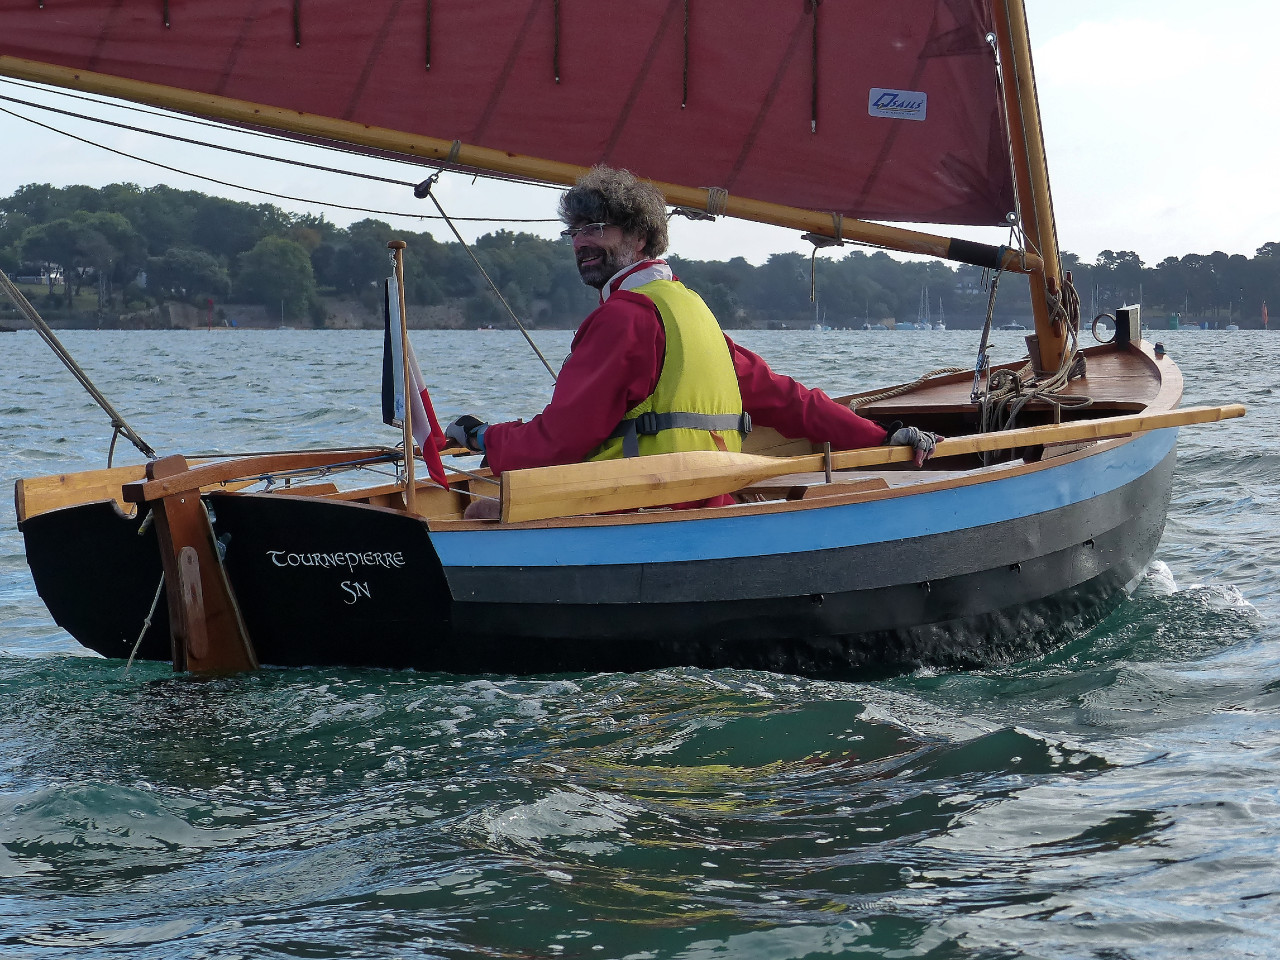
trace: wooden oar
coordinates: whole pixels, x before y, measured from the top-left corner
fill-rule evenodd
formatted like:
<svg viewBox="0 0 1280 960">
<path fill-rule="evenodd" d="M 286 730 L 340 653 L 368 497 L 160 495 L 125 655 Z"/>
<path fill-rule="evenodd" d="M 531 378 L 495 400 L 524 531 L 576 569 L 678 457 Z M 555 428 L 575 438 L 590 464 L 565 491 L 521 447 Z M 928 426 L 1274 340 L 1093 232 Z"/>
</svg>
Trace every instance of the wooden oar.
<svg viewBox="0 0 1280 960">
<path fill-rule="evenodd" d="M 509 471 L 502 475 L 501 520 L 507 522 L 547 519 L 700 500 L 735 491 L 756 482 L 790 474 L 821 470 L 826 464 L 822 454 L 780 458 L 714 451 L 698 451 Z M 1139 432 L 1224 420 L 1245 415 L 1244 405 L 1185 408 L 1164 413 L 1127 415 L 973 435 L 940 441 L 932 455 L 936 458 L 1015 448 L 1115 438 Z M 842 470 L 910 461 L 914 456 L 911 447 L 887 446 L 832 453 L 832 468 Z"/>
</svg>

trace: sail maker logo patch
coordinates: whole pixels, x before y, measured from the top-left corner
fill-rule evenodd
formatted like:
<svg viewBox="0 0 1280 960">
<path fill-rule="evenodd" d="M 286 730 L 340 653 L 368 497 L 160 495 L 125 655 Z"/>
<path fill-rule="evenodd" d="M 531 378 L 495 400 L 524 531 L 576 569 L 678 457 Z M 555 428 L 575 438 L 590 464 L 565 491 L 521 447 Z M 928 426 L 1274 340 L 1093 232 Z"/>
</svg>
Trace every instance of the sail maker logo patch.
<svg viewBox="0 0 1280 960">
<path fill-rule="evenodd" d="M 927 113 L 927 94 L 923 92 L 880 88 L 871 88 L 869 96 L 869 116 L 924 121 Z"/>
</svg>

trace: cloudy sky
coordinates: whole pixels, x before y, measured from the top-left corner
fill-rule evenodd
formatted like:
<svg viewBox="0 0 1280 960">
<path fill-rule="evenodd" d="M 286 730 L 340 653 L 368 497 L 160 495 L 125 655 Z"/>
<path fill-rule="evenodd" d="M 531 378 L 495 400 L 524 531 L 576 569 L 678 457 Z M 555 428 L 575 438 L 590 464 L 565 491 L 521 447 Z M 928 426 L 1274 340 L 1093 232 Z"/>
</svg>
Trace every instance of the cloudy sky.
<svg viewBox="0 0 1280 960">
<path fill-rule="evenodd" d="M 1280 137 L 1280 97 L 1273 90 L 1275 46 L 1280 35 L 1280 4 L 1266 0 L 1027 0 L 1060 239 L 1063 247 L 1091 261 L 1101 249 L 1134 250 L 1150 265 L 1170 255 L 1219 250 L 1250 255 L 1266 241 L 1280 240 L 1280 188 L 1275 167 Z M 385 210 L 422 209 L 401 187 L 368 183 L 161 141 L 144 134 L 118 131 L 0 101 L 0 107 L 139 156 L 227 181 L 306 198 Z M 193 179 L 114 155 L 0 112 L 0 196 L 30 182 L 107 184 L 111 182 L 160 183 L 314 212 L 342 225 L 367 214 L 273 199 Z M 811 249 L 794 231 L 742 223 L 693 224 L 674 222 L 672 252 L 696 259 L 743 257 L 758 263 L 775 251 Z M 534 218 L 553 217 L 555 191 L 451 177 L 439 193 L 447 211 L 456 215 Z M 418 180 L 420 169 L 341 156 L 273 143 L 270 147 L 314 163 L 354 167 L 398 180 Z M 0 94 L 78 110 L 86 105 L 0 81 Z M 400 227 L 447 237 L 443 227 L 420 219 L 382 216 Z M 1001 232 L 951 231 L 998 244 Z M 154 125 L 151 118 L 122 113 L 123 123 Z M 476 223 L 463 231 L 468 238 L 498 225 Z M 263 152 L 262 142 L 238 137 L 237 145 Z M 549 235 L 559 226 L 530 224 L 522 227 Z M 188 128 L 159 125 L 192 136 Z"/>
</svg>

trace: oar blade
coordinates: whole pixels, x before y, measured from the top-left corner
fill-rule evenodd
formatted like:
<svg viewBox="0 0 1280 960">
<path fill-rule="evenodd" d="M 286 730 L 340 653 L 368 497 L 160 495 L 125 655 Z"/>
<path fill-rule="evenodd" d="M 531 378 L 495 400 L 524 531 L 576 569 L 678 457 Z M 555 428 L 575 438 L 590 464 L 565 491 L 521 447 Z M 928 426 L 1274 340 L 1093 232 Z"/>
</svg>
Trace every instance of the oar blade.
<svg viewBox="0 0 1280 960">
<path fill-rule="evenodd" d="M 796 471 L 796 460 L 714 451 L 697 451 L 508 471 L 502 477 L 502 522 L 518 522 L 668 505 L 701 500 L 732 492 L 756 481 Z"/>
</svg>

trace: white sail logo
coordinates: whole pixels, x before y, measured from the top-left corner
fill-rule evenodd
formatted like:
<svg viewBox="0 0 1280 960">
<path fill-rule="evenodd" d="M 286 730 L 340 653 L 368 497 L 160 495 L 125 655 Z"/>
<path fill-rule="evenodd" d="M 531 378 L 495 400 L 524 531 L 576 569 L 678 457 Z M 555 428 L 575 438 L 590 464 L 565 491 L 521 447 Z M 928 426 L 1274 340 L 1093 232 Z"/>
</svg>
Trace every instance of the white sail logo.
<svg viewBox="0 0 1280 960">
<path fill-rule="evenodd" d="M 923 92 L 871 87 L 869 95 L 869 116 L 924 121 L 927 113 L 927 94 Z"/>
</svg>

